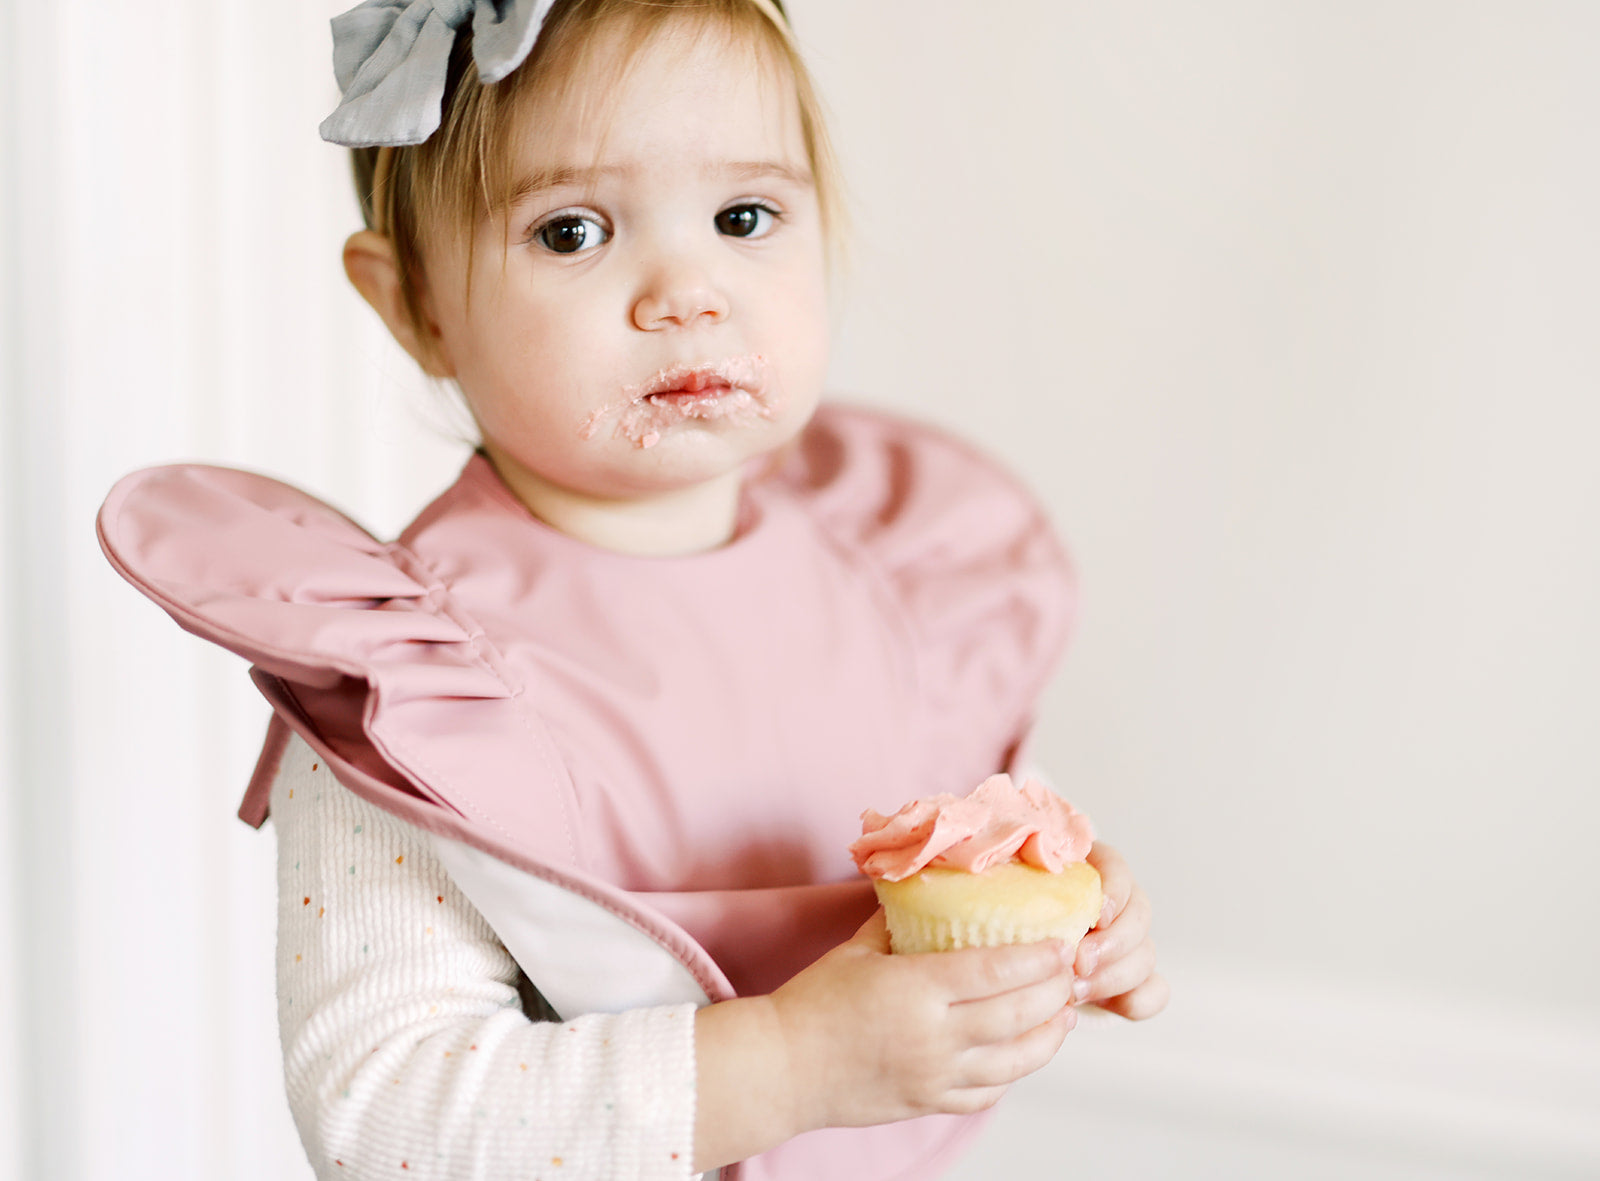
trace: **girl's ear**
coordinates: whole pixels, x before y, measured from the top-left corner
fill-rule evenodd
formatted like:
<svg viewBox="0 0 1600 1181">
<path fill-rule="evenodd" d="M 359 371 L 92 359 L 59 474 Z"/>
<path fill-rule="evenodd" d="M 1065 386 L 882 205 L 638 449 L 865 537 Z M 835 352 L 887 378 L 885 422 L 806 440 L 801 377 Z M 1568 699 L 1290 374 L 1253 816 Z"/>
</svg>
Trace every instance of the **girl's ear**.
<svg viewBox="0 0 1600 1181">
<path fill-rule="evenodd" d="M 395 338 L 426 372 L 435 377 L 454 377 L 454 368 L 442 346 L 437 327 L 430 319 L 419 329 L 409 313 L 401 286 L 399 269 L 391 240 L 385 236 L 370 230 L 360 230 L 348 238 L 343 251 L 343 261 L 346 274 L 352 284 L 379 315 Z"/>
</svg>

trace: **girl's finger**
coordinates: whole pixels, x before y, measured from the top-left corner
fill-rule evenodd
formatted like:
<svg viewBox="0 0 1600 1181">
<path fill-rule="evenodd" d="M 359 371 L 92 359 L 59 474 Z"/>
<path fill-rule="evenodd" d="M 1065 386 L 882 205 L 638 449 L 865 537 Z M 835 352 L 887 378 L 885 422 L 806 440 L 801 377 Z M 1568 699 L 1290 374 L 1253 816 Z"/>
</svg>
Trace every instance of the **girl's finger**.
<svg viewBox="0 0 1600 1181">
<path fill-rule="evenodd" d="M 1079 978 L 1076 998 L 1079 1002 L 1090 1001 L 1103 1004 L 1103 998 L 1116 997 L 1138 988 L 1155 973 L 1156 955 L 1153 943 L 1147 940 L 1126 956 L 1104 965 L 1089 978 Z"/>
<path fill-rule="evenodd" d="M 973 1047 L 997 1045 L 1009 1042 L 1048 1022 L 1072 1003 L 1074 979 L 1069 973 L 1063 972 L 1036 984 L 996 996 L 954 1005 L 950 1010 L 950 1033 L 962 1044 Z"/>
<path fill-rule="evenodd" d="M 1152 974 L 1139 986 L 1127 992 L 1096 1002 L 1100 1007 L 1130 1020 L 1141 1020 L 1154 1016 L 1165 1008 L 1170 998 L 1170 987 L 1165 979 L 1158 974 Z"/>
<path fill-rule="evenodd" d="M 1043 1067 L 1058 1051 L 1067 1035 L 1077 1025 L 1078 1015 L 1074 1008 L 1067 1006 L 1060 1009 L 1047 1021 L 1020 1036 L 1002 1044 L 972 1048 L 963 1057 L 959 1076 L 966 1086 L 983 1087 L 1007 1085 Z"/>
<path fill-rule="evenodd" d="M 977 1114 L 992 1107 L 1005 1095 L 1007 1087 L 1002 1085 L 991 1087 L 975 1087 L 954 1089 L 948 1092 L 938 1109 L 946 1114 L 967 1115 Z"/>
<path fill-rule="evenodd" d="M 1104 899 L 1101 913 L 1095 929 L 1102 929 L 1110 925 L 1122 911 L 1134 887 L 1134 880 L 1125 860 L 1115 848 L 1097 841 L 1091 847 L 1086 859 L 1100 874 Z"/>
<path fill-rule="evenodd" d="M 1116 918 L 1110 925 L 1093 930 L 1080 942 L 1075 959 L 1075 969 L 1080 976 L 1089 977 L 1101 966 L 1111 963 L 1129 954 L 1147 938 L 1150 929 L 1151 909 L 1148 897 L 1141 888 L 1135 886 Z"/>
<path fill-rule="evenodd" d="M 1058 939 L 1038 943 L 962 949 L 955 951 L 925 953 L 901 958 L 919 962 L 922 969 L 930 972 L 944 990 L 949 1003 L 956 1004 L 996 996 L 1033 985 L 1071 971 L 1072 954 Z"/>
</svg>

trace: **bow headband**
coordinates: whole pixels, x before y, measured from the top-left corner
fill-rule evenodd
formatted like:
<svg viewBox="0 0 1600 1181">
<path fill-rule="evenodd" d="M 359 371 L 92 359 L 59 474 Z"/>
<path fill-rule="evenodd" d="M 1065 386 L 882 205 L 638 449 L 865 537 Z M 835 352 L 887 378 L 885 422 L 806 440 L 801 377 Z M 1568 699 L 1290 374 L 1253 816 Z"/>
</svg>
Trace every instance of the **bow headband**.
<svg viewBox="0 0 1600 1181">
<path fill-rule="evenodd" d="M 439 127 L 450 56 L 459 30 L 470 22 L 473 32 L 472 52 L 480 81 L 488 85 L 506 77 L 526 59 L 555 0 L 366 0 L 332 20 L 335 75 L 343 96 L 338 108 L 319 126 L 323 140 L 350 147 L 420 145 Z M 767 0 L 758 6 L 783 11 L 779 0 Z"/>
<path fill-rule="evenodd" d="M 492 84 L 510 74 L 528 56 L 553 0 L 367 0 L 332 20 L 335 75 L 344 98 L 319 128 L 323 140 L 351 147 L 396 146 L 422 143 L 438 128 L 450 56 L 458 30 L 470 21 L 474 33 L 472 51 L 481 81 Z"/>
</svg>

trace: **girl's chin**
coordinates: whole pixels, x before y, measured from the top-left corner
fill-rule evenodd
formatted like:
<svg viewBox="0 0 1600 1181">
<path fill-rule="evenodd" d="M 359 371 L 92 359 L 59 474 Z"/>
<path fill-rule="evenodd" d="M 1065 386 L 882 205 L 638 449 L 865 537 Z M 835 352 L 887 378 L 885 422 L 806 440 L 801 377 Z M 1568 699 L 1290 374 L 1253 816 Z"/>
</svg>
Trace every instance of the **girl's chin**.
<svg viewBox="0 0 1600 1181">
<path fill-rule="evenodd" d="M 789 407 L 773 413 L 751 414 L 738 409 L 712 417 L 674 417 L 646 422 L 636 431 L 619 431 L 605 443 L 613 458 L 647 470 L 658 466 L 663 475 L 669 472 L 686 476 L 703 465 L 711 469 L 736 467 L 781 448 L 794 439 L 809 421 L 810 412 L 799 414 Z M 706 470 L 707 477 L 717 474 L 714 470 Z"/>
<path fill-rule="evenodd" d="M 599 431 L 580 441 L 576 452 L 547 467 L 548 455 L 519 456 L 519 448 L 485 444 L 497 469 L 513 483 L 532 490 L 541 486 L 594 501 L 639 499 L 674 493 L 688 493 L 702 486 L 716 486 L 741 477 L 753 463 L 783 450 L 802 432 L 815 407 L 790 403 L 761 415 L 721 414 L 707 418 L 680 414 L 663 421 L 646 423 L 637 433 L 622 429 Z"/>
<path fill-rule="evenodd" d="M 649 396 L 631 404 L 611 422 L 610 439 L 646 452 L 667 444 L 698 445 L 704 440 L 726 441 L 738 446 L 748 435 L 757 439 L 781 431 L 780 423 L 786 416 L 782 406 L 738 388 L 722 387 L 702 391 Z M 589 433 L 599 424 L 585 425 Z"/>
</svg>

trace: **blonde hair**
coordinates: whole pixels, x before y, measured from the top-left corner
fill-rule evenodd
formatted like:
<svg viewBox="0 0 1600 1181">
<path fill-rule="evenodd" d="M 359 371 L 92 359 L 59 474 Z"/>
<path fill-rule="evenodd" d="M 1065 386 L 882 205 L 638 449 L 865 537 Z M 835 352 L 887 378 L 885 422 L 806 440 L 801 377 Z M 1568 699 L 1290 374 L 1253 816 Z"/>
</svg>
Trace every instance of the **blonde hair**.
<svg viewBox="0 0 1600 1181">
<path fill-rule="evenodd" d="M 421 343 L 430 341 L 421 299 L 423 250 L 438 227 L 468 243 L 469 263 L 473 231 L 483 215 L 507 213 L 514 196 L 511 143 L 530 95 L 562 95 L 574 86 L 579 69 L 591 64 L 585 53 L 602 29 L 617 28 L 622 33 L 621 51 L 610 64 L 618 79 L 636 56 L 667 24 L 691 20 L 704 32 L 717 32 L 758 49 L 769 67 L 787 67 L 797 99 L 804 145 L 817 192 L 823 236 L 832 256 L 839 252 L 843 218 L 839 177 L 819 97 L 781 11 L 772 0 L 557 0 L 527 60 L 498 84 L 482 85 L 472 64 L 469 29 L 456 39 L 447 76 L 440 127 L 426 142 L 413 146 L 352 149 L 353 172 L 364 222 L 392 241 L 406 311 Z"/>
</svg>

